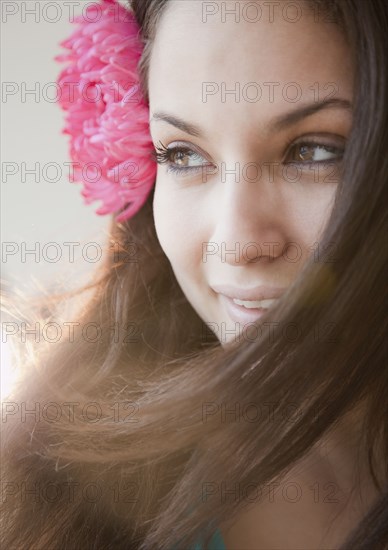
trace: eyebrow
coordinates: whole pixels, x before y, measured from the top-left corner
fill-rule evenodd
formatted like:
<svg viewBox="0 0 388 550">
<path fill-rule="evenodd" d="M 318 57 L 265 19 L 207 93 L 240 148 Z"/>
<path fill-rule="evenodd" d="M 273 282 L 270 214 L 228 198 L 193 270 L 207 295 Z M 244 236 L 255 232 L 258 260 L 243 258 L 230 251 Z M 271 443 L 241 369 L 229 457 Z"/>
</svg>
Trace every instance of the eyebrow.
<svg viewBox="0 0 388 550">
<path fill-rule="evenodd" d="M 352 105 L 350 101 L 340 98 L 331 98 L 305 105 L 300 108 L 279 116 L 275 118 L 272 122 L 268 124 L 268 128 L 272 132 L 280 131 L 319 111 L 334 108 L 340 108 L 348 111 L 352 111 Z M 200 127 L 194 124 L 187 122 L 180 118 L 162 111 L 154 112 L 150 121 L 163 121 L 193 136 L 203 138 L 204 135 Z"/>
</svg>

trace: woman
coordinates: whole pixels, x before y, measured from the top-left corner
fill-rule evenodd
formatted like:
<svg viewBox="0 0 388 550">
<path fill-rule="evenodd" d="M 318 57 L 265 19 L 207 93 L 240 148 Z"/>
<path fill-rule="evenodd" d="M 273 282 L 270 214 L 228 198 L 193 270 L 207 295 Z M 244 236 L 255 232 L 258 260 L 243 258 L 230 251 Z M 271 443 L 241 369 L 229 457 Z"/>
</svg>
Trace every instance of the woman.
<svg viewBox="0 0 388 550">
<path fill-rule="evenodd" d="M 388 9 L 382 0 L 265 3 L 219 2 L 175 2 L 167 0 L 133 0 L 130 6 L 141 29 L 144 46 L 139 65 L 142 93 L 149 107 L 149 127 L 158 166 L 155 187 L 130 219 L 112 221 L 111 246 L 71 337 L 32 360 L 14 395 L 19 407 L 7 412 L 3 438 L 5 491 L 3 541 L 10 548 L 171 548 L 281 549 L 308 548 L 374 549 L 387 548 L 387 407 L 388 375 L 385 363 L 385 189 L 387 169 L 387 63 L 384 48 Z M 81 328 L 94 321 L 102 331 L 96 342 L 85 338 Z M 46 403 L 60 404 L 60 416 L 48 416 Z M 37 416 L 18 414 L 41 403 Z"/>
</svg>

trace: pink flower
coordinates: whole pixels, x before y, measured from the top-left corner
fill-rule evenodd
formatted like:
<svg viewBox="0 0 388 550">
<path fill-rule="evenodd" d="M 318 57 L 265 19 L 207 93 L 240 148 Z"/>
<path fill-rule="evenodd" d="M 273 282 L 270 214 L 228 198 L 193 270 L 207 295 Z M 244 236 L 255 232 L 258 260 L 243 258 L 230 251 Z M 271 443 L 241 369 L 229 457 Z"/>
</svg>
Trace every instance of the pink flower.
<svg viewBox="0 0 388 550">
<path fill-rule="evenodd" d="M 99 200 L 103 202 L 96 212 L 103 215 L 124 209 L 115 219 L 119 223 L 135 215 L 145 202 L 155 182 L 157 164 L 151 154 L 153 147 L 149 129 L 149 108 L 141 93 L 137 67 L 143 48 L 137 23 L 132 12 L 124 8 L 115 0 L 102 0 L 102 5 L 90 4 L 83 15 L 74 19 L 78 26 L 69 38 L 59 44 L 70 51 L 55 57 L 56 61 L 69 63 L 59 76 L 57 82 L 61 89 L 59 104 L 67 112 L 65 129 L 61 132 L 70 135 L 70 155 L 73 165 L 70 181 L 83 183 L 82 195 L 86 204 Z"/>
</svg>

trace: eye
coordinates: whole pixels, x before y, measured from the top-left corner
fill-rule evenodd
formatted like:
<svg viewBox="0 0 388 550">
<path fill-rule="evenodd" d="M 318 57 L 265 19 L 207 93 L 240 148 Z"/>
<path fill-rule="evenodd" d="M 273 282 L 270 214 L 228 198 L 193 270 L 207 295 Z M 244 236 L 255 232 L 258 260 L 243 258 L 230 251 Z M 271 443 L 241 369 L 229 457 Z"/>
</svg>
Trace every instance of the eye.
<svg viewBox="0 0 388 550">
<path fill-rule="evenodd" d="M 193 175 L 201 171 L 207 175 L 213 171 L 214 166 L 206 161 L 203 156 L 196 151 L 184 145 L 178 144 L 174 146 L 167 147 L 160 141 L 151 154 L 155 161 L 159 164 L 167 164 L 167 172 L 179 175 L 189 174 Z M 321 164 L 323 165 L 339 163 L 342 159 L 344 154 L 344 146 L 339 146 L 332 144 L 326 144 L 312 138 L 302 141 L 289 144 L 288 152 L 283 164 L 295 164 L 305 168 Z"/>
<path fill-rule="evenodd" d="M 320 163 L 337 162 L 341 160 L 344 154 L 344 148 L 332 145 L 311 141 L 307 142 L 300 142 L 295 144 L 291 147 L 287 158 L 289 163 L 306 164 L 313 164 Z"/>
<path fill-rule="evenodd" d="M 156 146 L 152 155 L 155 161 L 159 164 L 167 164 L 167 172 L 179 173 L 181 174 L 185 172 L 195 173 L 211 166 L 199 153 L 185 146 L 181 145 L 166 147 L 163 143 L 159 142 L 160 145 Z"/>
</svg>

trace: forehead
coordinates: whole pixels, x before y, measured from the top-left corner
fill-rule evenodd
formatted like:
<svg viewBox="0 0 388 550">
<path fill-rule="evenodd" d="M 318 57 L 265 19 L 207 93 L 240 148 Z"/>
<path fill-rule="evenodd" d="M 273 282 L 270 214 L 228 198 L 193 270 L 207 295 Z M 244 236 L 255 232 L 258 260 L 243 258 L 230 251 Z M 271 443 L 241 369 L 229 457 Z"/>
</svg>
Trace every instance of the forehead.
<svg viewBox="0 0 388 550">
<path fill-rule="evenodd" d="M 273 111 L 289 110 L 292 106 L 282 94 L 284 87 L 295 82 L 305 93 L 314 97 L 313 89 L 309 90 L 316 82 L 323 86 L 335 82 L 340 96 L 350 96 L 352 91 L 352 65 L 346 41 L 339 28 L 332 22 L 325 22 L 324 17 L 317 18 L 304 2 L 300 2 L 299 20 L 291 22 L 298 15 L 296 11 L 282 12 L 282 6 L 291 3 L 277 2 L 279 9 L 273 11 L 272 21 L 262 2 L 256 2 L 263 9 L 260 19 L 255 21 L 255 12 L 242 11 L 243 2 L 202 2 L 198 0 L 171 0 L 158 25 L 149 68 L 149 94 L 151 109 L 167 110 L 192 120 L 195 108 L 195 117 L 208 124 L 212 117 L 228 115 L 228 119 L 238 116 L 240 120 L 249 120 L 256 115 L 270 115 Z M 254 88 L 264 92 L 258 102 L 244 101 L 243 89 L 250 83 L 249 98 L 255 97 Z M 226 95 L 222 101 L 221 90 L 240 90 L 240 96 Z M 269 92 L 272 83 L 272 89 L 279 91 L 272 99 Z M 234 6 L 238 8 L 236 13 L 226 13 L 225 7 L 232 11 Z M 212 95 L 206 95 L 206 90 L 219 90 Z M 210 4 L 214 13 L 207 12 Z"/>
</svg>

